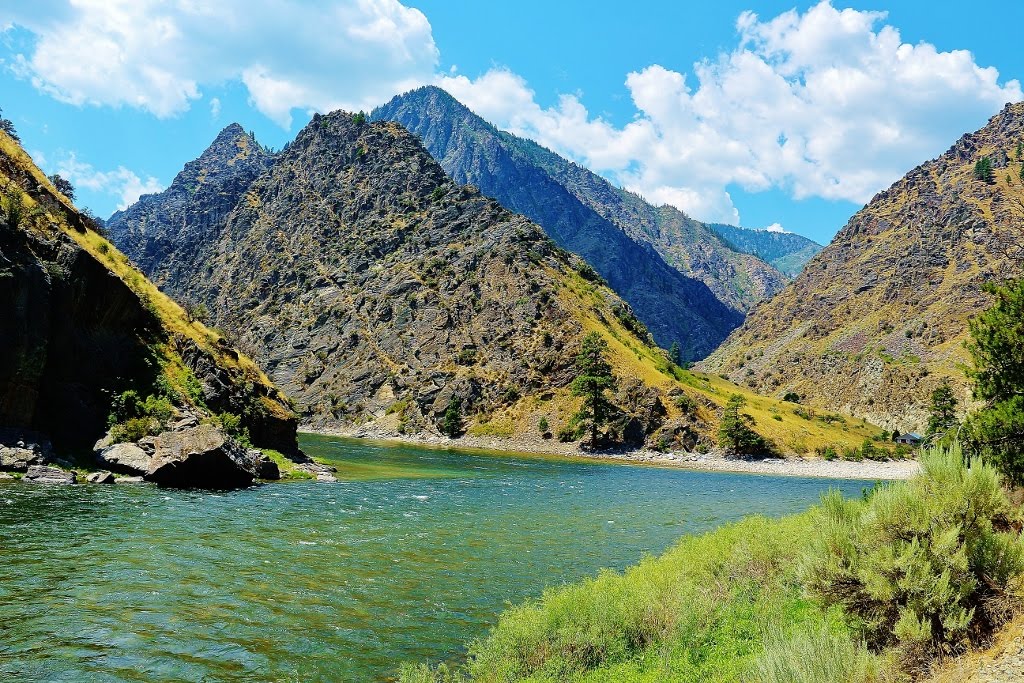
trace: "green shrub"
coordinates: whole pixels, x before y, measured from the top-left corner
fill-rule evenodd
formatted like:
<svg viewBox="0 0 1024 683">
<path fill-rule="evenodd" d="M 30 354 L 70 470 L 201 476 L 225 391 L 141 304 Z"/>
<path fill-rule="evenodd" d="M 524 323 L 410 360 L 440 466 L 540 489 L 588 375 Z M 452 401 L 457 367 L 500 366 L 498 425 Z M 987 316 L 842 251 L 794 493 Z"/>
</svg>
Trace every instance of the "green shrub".
<svg viewBox="0 0 1024 683">
<path fill-rule="evenodd" d="M 157 434 L 164 430 L 169 422 L 176 414 L 176 409 L 168 398 L 151 394 L 141 401 L 137 392 L 133 390 L 128 390 L 114 397 L 108 419 L 112 439 L 116 443 L 134 441 L 144 437 Z"/>
<path fill-rule="evenodd" d="M 546 416 L 542 416 L 538 423 L 538 429 L 541 434 L 545 434 L 549 432 L 549 422 Z"/>
<path fill-rule="evenodd" d="M 792 392 L 787 392 L 783 397 L 782 401 L 789 402 L 798 404 L 802 401 L 798 393 Z"/>
<path fill-rule="evenodd" d="M 3 212 L 6 224 L 12 228 L 18 228 L 26 217 L 27 211 L 24 205 L 23 196 L 22 192 L 17 188 L 13 190 L 5 192 L 0 198 L 0 208 Z"/>
<path fill-rule="evenodd" d="M 837 634 L 822 625 L 815 624 L 809 627 L 803 627 L 787 639 L 774 633 L 766 645 L 764 651 L 754 664 L 751 680 L 760 683 L 870 683 L 886 680 L 882 662 L 868 651 L 864 643 L 856 643 L 845 633 Z"/>
<path fill-rule="evenodd" d="M 922 474 L 907 482 L 881 486 L 864 502 L 844 500 L 837 492 L 824 497 L 820 536 L 805 565 L 805 580 L 810 591 L 826 603 L 842 605 L 872 648 L 895 647 L 907 668 L 921 667 L 938 654 L 958 652 L 972 642 L 978 642 L 1004 621 L 1011 606 L 1019 606 L 1024 595 L 1024 545 L 1018 533 L 997 530 L 1009 528 L 1013 512 L 996 469 L 975 459 L 966 464 L 958 443 L 946 449 L 936 447 L 922 456 Z"/>
<path fill-rule="evenodd" d="M 136 417 L 113 425 L 110 429 L 110 435 L 113 443 L 135 442 L 145 437 L 159 434 L 162 430 L 162 426 L 156 419 L 149 417 Z"/>
</svg>

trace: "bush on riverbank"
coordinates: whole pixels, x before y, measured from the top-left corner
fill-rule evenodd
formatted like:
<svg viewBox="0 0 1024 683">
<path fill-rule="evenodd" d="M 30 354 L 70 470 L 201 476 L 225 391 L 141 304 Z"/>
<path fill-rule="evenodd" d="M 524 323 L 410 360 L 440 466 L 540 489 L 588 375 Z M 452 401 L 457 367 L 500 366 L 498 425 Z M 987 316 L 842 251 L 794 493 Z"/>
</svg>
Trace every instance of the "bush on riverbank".
<svg viewBox="0 0 1024 683">
<path fill-rule="evenodd" d="M 457 670 L 406 666 L 401 675 L 405 683 L 472 681 L 709 681 L 799 681 L 803 683 L 898 681 L 940 652 L 954 652 L 968 642 L 978 642 L 1019 605 L 1024 592 L 1024 551 L 1014 514 L 995 470 L 976 461 L 965 463 L 957 448 L 923 455 L 923 473 L 912 481 L 879 486 L 863 501 L 846 501 L 833 494 L 807 513 L 776 520 L 752 517 L 701 536 L 688 537 L 659 558 L 648 558 L 622 574 L 607 571 L 592 579 L 546 591 L 542 598 L 507 610 L 486 638 L 471 645 L 467 663 Z"/>
</svg>

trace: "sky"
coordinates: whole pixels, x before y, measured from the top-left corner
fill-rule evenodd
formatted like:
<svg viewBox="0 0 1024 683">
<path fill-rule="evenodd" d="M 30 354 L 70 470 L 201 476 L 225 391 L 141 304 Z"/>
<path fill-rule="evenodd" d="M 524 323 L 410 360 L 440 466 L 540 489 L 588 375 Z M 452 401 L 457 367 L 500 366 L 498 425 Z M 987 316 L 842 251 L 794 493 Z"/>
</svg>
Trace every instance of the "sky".
<svg viewBox="0 0 1024 683">
<path fill-rule="evenodd" d="M 167 186 L 185 163 L 197 157 L 223 127 L 236 120 L 266 145 L 279 149 L 318 111 L 370 109 L 415 86 L 438 84 L 500 128 L 531 138 L 658 204 L 672 204 L 701 220 L 796 232 L 825 244 L 856 210 L 919 163 L 943 153 L 963 133 L 978 129 L 1007 102 L 1023 100 L 1024 57 L 1017 43 L 1024 3 L 977 0 L 968 6 L 951 2 L 787 2 L 761 1 L 673 2 L 404 0 L 221 0 L 211 3 L 194 0 L 1 0 L 0 5 L 0 109 L 14 123 L 26 148 L 47 173 L 59 173 L 76 185 L 78 203 L 103 217 Z"/>
</svg>

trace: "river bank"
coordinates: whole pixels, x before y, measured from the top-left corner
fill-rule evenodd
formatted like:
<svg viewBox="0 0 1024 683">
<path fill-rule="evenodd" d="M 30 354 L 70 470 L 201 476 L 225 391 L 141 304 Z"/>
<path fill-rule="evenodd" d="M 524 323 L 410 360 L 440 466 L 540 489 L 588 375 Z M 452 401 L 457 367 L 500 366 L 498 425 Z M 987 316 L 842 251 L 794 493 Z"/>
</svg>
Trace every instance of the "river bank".
<svg viewBox="0 0 1024 683">
<path fill-rule="evenodd" d="M 300 426 L 299 431 L 306 433 L 357 439 L 384 444 L 397 443 L 429 448 L 450 449 L 475 449 L 529 455 L 556 455 L 603 461 L 614 461 L 702 471 L 745 473 L 785 476 L 875 480 L 901 480 L 910 478 L 919 471 L 919 464 L 913 460 L 883 461 L 861 461 L 829 460 L 796 456 L 783 458 L 748 458 L 726 457 L 722 451 L 714 450 L 704 454 L 694 453 L 663 453 L 649 450 L 607 451 L 595 454 L 582 451 L 577 444 L 520 437 L 505 438 L 467 435 L 454 439 L 432 434 L 402 435 L 364 427 L 347 430 L 326 430 Z"/>
</svg>

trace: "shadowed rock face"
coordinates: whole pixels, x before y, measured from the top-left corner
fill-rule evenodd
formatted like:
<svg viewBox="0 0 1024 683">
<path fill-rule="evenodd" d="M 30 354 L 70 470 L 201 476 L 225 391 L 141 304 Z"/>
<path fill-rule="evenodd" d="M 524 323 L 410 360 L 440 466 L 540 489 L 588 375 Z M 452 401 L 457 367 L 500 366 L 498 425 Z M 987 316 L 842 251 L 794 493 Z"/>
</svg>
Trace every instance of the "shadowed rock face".
<svg viewBox="0 0 1024 683">
<path fill-rule="evenodd" d="M 261 472 L 261 462 L 243 447 L 212 425 L 201 425 L 190 429 L 164 433 L 152 439 L 154 451 L 144 478 L 161 486 L 225 489 L 249 486 Z"/>
<path fill-rule="evenodd" d="M 397 412 L 409 430 L 431 429 L 456 395 L 467 414 L 489 412 L 543 389 L 566 386 L 573 376 L 572 360 L 586 320 L 628 320 L 639 336 L 630 343 L 647 343 L 630 307 L 605 288 L 586 281 L 588 270 L 581 260 L 557 248 L 536 225 L 469 188 L 455 185 L 415 138 L 396 123 L 364 123 L 348 113 L 340 112 L 315 118 L 254 182 L 249 185 L 217 232 L 215 243 L 202 247 L 208 258 L 193 263 L 194 250 L 168 252 L 153 272 L 169 274 L 162 284 L 171 294 L 194 297 L 209 307 L 214 325 L 231 333 L 236 341 L 259 360 L 275 382 L 296 400 L 310 425 L 324 427 L 361 423 Z M 110 222 L 118 241 L 138 234 L 119 219 Z M 151 217 L 160 216 L 161 195 L 150 199 Z"/>
<path fill-rule="evenodd" d="M 754 304 L 772 295 L 784 285 L 788 278 L 756 257 L 733 250 L 705 225 L 670 207 L 656 208 L 631 193 L 616 188 L 595 174 L 530 141 L 499 131 L 439 88 L 425 87 L 397 97 L 371 114 L 374 119 L 398 121 L 420 137 L 426 147 L 456 181 L 473 184 L 511 210 L 520 212 L 539 224 L 558 245 L 585 258 L 634 309 L 664 348 L 679 341 L 685 358 L 692 359 L 708 354 Z"/>
<path fill-rule="evenodd" d="M 857 212 L 835 238 L 782 293 L 753 312 L 741 327 L 700 368 L 722 373 L 763 393 L 780 396 L 790 391 L 805 395 L 812 405 L 862 416 L 887 428 L 920 431 L 926 425 L 931 392 L 947 378 L 957 390 L 963 408 L 970 403 L 970 391 L 960 366 L 968 361 L 964 343 L 968 335 L 968 319 L 991 303 L 981 285 L 1020 275 L 1024 257 L 1024 187 L 1020 178 L 1021 162 L 1014 159 L 1017 144 L 1024 139 L 1024 104 L 1009 104 L 981 130 L 964 136 L 943 155 L 916 168 Z M 993 184 L 973 178 L 973 166 L 986 155 L 996 170 Z"/>
<path fill-rule="evenodd" d="M 111 264 L 121 257 L 105 242 L 96 256 L 75 239 L 103 241 L 87 230 L 86 223 L 66 200 L 58 196 L 29 158 L 8 137 L 1 138 L 0 177 L 5 187 L 23 197 L 27 212 L 17 221 L 0 214 L 0 351 L 0 444 L 13 446 L 4 434 L 19 434 L 28 429 L 47 435 L 60 452 L 84 453 L 106 431 L 112 396 L 132 386 L 145 394 L 157 392 L 157 380 L 171 355 L 180 360 L 182 371 L 191 372 L 201 395 L 202 413 L 228 411 L 240 414 L 256 443 L 287 452 L 297 452 L 295 414 L 291 414 L 279 392 L 257 374 L 241 368 L 236 350 L 204 348 L 180 332 L 155 307 L 143 276 L 128 268 L 119 276 Z M 254 405 L 265 409 L 245 411 Z"/>
</svg>

